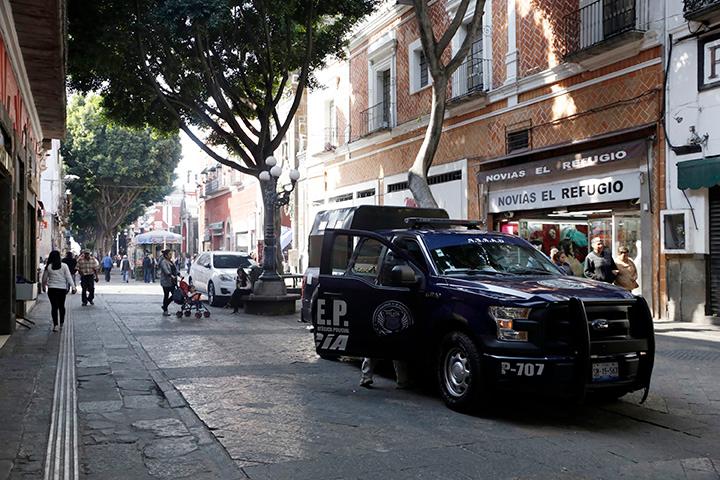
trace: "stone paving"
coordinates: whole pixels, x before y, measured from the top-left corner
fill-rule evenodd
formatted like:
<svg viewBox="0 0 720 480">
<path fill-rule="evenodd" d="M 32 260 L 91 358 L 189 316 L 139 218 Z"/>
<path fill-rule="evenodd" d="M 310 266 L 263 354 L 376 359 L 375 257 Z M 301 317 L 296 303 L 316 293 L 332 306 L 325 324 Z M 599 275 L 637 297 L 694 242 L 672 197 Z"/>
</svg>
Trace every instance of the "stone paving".
<svg viewBox="0 0 720 480">
<path fill-rule="evenodd" d="M 45 302 L 40 302 L 28 317 L 37 322 L 36 326 L 29 330 L 19 326 L 17 332 L 8 338 L 0 351 L 0 479 L 42 478 L 50 423 L 50 417 L 60 334 L 51 332 L 51 322 L 49 318 L 49 305 Z"/>
<path fill-rule="evenodd" d="M 184 478 L 255 479 L 475 479 L 479 478 L 566 479 L 720 479 L 720 328 L 681 324 L 658 324 L 658 351 L 650 398 L 639 406 L 639 394 L 627 395 L 621 402 L 578 406 L 527 397 L 504 400 L 485 416 L 460 415 L 447 409 L 433 389 L 396 390 L 390 377 L 380 375 L 372 390 L 360 389 L 357 360 L 325 361 L 315 356 L 311 337 L 296 316 L 265 318 L 213 309 L 210 319 L 161 317 L 159 285 L 99 283 L 95 307 L 80 307 L 77 296 L 70 300 L 75 330 L 82 477 L 102 479 Z M 40 321 L 37 329 L 16 334 L 0 351 L 0 371 L 12 374 L 0 380 L 0 414 L 17 420 L 0 426 L 0 478 L 41 478 L 57 343 L 49 331 L 49 320 Z M 46 303 L 40 302 L 33 314 L 35 318 L 48 317 Z M 33 360 L 19 365 L 15 359 L 28 357 Z"/>
<path fill-rule="evenodd" d="M 131 299 L 120 289 L 104 295 L 110 307 L 157 366 L 208 427 L 249 479 L 483 478 L 720 478 L 720 399 L 719 395 L 720 335 L 718 328 L 687 328 L 700 338 L 682 338 L 683 325 L 662 326 L 653 387 L 647 403 L 638 406 L 639 393 L 614 404 L 591 404 L 578 407 L 530 398 L 506 402 L 484 417 L 461 415 L 448 410 L 432 390 L 397 391 L 389 378 L 379 378 L 372 390 L 358 389 L 359 374 L 356 361 L 328 362 L 314 355 L 311 338 L 296 317 L 263 318 L 229 314 L 227 310 L 214 309 L 211 319 L 160 318 L 145 302 L 159 302 L 155 296 Z"/>
</svg>

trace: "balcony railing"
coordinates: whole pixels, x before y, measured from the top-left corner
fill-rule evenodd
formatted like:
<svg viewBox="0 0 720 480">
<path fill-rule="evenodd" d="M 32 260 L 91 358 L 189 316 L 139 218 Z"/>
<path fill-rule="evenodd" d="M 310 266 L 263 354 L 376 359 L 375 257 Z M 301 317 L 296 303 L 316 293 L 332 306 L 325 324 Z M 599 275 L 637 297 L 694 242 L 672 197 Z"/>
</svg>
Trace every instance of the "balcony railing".
<svg viewBox="0 0 720 480">
<path fill-rule="evenodd" d="M 451 99 L 458 99 L 467 96 L 474 96 L 474 94 L 485 92 L 489 90 L 490 60 L 481 58 L 474 56 L 469 56 L 458 68 L 453 75 Z"/>
<path fill-rule="evenodd" d="M 361 112 L 361 120 L 357 130 L 353 136 L 354 139 L 359 138 L 379 130 L 388 129 L 392 127 L 392 104 L 388 101 L 383 101 Z"/>
<path fill-rule="evenodd" d="M 623 39 L 630 37 L 641 38 L 642 32 L 646 31 L 649 21 L 649 11 L 648 0 L 598 0 L 583 7 L 564 17 L 564 40 L 565 56 L 572 56 L 602 45 L 611 46 Z"/>
<path fill-rule="evenodd" d="M 683 9 L 685 18 L 689 20 L 702 20 L 708 15 L 720 13 L 720 0 L 684 0 L 684 9 Z"/>
<path fill-rule="evenodd" d="M 207 196 L 212 195 L 225 188 L 226 187 L 219 177 L 214 179 L 210 180 L 205 184 L 204 189 L 204 195 Z"/>
</svg>

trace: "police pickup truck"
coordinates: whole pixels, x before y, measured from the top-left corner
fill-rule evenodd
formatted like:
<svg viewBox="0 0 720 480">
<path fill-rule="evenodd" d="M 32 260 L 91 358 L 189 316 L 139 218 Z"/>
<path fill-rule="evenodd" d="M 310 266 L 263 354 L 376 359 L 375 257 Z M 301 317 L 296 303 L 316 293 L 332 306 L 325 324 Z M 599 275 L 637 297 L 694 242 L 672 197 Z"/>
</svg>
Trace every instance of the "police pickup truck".
<svg viewBox="0 0 720 480">
<path fill-rule="evenodd" d="M 415 217 L 411 208 L 368 207 L 373 214 L 360 215 L 366 228 L 323 228 L 318 270 L 305 290 L 317 353 L 322 356 L 348 356 L 423 360 L 433 365 L 442 398 L 448 407 L 466 412 L 484 404 L 495 392 L 504 390 L 556 394 L 583 399 L 587 393 L 597 393 L 613 398 L 641 389 L 648 391 L 654 360 L 654 336 L 652 318 L 646 301 L 618 287 L 582 278 L 564 276 L 546 256 L 519 237 L 498 233 L 482 232 L 474 222 L 448 220 L 445 211 L 432 216 Z M 402 216 L 403 228 L 370 229 L 371 224 L 385 225 L 398 222 Z"/>
</svg>

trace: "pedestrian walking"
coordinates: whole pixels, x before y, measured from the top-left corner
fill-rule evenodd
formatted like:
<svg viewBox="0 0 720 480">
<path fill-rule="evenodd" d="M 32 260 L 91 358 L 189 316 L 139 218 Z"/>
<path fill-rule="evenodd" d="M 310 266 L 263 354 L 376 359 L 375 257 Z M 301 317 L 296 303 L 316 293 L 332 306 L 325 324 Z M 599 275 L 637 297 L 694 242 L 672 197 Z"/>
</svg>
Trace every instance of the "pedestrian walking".
<svg viewBox="0 0 720 480">
<path fill-rule="evenodd" d="M 127 257 L 127 255 L 124 255 L 120 263 L 120 267 L 122 274 L 123 281 L 126 283 L 129 283 L 129 277 L 131 276 L 132 268 L 131 263 Z"/>
<path fill-rule="evenodd" d="M 111 271 L 113 267 L 113 262 L 112 258 L 109 253 L 103 258 L 102 265 L 106 282 L 109 282 L 111 277 Z"/>
<path fill-rule="evenodd" d="M 158 274 L 158 269 L 159 265 L 158 260 L 154 257 L 156 256 L 152 256 L 150 257 L 151 261 L 151 276 L 152 284 L 153 282 L 154 284 Z"/>
<path fill-rule="evenodd" d="M 169 316 L 168 307 L 172 300 L 172 296 L 177 284 L 177 277 L 178 273 L 174 263 L 171 257 L 171 250 L 167 249 L 161 252 L 162 254 L 159 264 L 160 276 L 160 282 L 163 289 L 163 305 L 162 303 L 163 316 Z"/>
<path fill-rule="evenodd" d="M 61 256 L 59 251 L 53 250 L 49 255 L 42 277 L 42 290 L 46 291 L 51 305 L 51 313 L 53 324 L 52 332 L 58 331 L 58 324 L 61 330 L 65 320 L 65 302 L 68 291 L 76 294 L 76 287 L 69 268 L 67 264 L 62 262 Z"/>
<path fill-rule="evenodd" d="M 604 242 L 600 237 L 594 237 L 591 242 L 592 251 L 587 256 L 585 260 L 584 275 L 588 278 L 609 283 L 613 283 L 617 277 L 618 271 L 617 267 L 612 257 L 608 251 L 604 249 Z"/>
<path fill-rule="evenodd" d="M 639 285 L 637 282 L 638 274 L 637 269 L 633 260 L 629 258 L 629 251 L 627 247 L 621 246 L 618 250 L 619 257 L 614 260 L 618 270 L 618 274 L 615 280 L 615 284 L 624 288 L 629 291 L 636 289 Z"/>
<path fill-rule="evenodd" d="M 67 264 L 73 279 L 73 284 L 76 284 L 77 262 L 77 260 L 72 252 L 73 251 L 67 251 L 65 256 L 62 261 L 63 263 Z"/>
<path fill-rule="evenodd" d="M 146 252 L 143 259 L 142 263 L 143 271 L 144 283 L 151 283 L 152 263 L 148 253 Z"/>
<path fill-rule="evenodd" d="M 85 306 L 89 303 L 90 305 L 94 305 L 94 292 L 95 284 L 98 280 L 98 275 L 99 263 L 91 254 L 89 250 L 84 250 L 80 258 L 77 263 L 77 270 L 80 275 L 82 293 L 81 295 L 82 305 Z"/>
</svg>

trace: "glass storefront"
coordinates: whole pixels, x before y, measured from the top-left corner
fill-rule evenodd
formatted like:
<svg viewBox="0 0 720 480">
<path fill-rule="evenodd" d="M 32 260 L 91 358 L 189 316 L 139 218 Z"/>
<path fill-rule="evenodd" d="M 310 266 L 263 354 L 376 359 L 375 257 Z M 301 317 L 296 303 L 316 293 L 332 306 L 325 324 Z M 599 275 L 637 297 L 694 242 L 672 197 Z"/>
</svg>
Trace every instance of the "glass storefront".
<svg viewBox="0 0 720 480">
<path fill-rule="evenodd" d="M 616 211 L 609 210 L 567 212 L 516 212 L 517 220 L 502 220 L 494 226 L 496 230 L 522 237 L 548 256 L 554 247 L 564 253 L 574 275 L 583 276 L 583 263 L 589 251 L 591 238 L 601 237 L 607 247 L 612 253 L 614 258 L 618 256 L 618 248 L 623 245 L 629 249 L 629 258 L 633 260 L 639 271 L 641 262 L 641 220 L 639 211 Z"/>
</svg>

